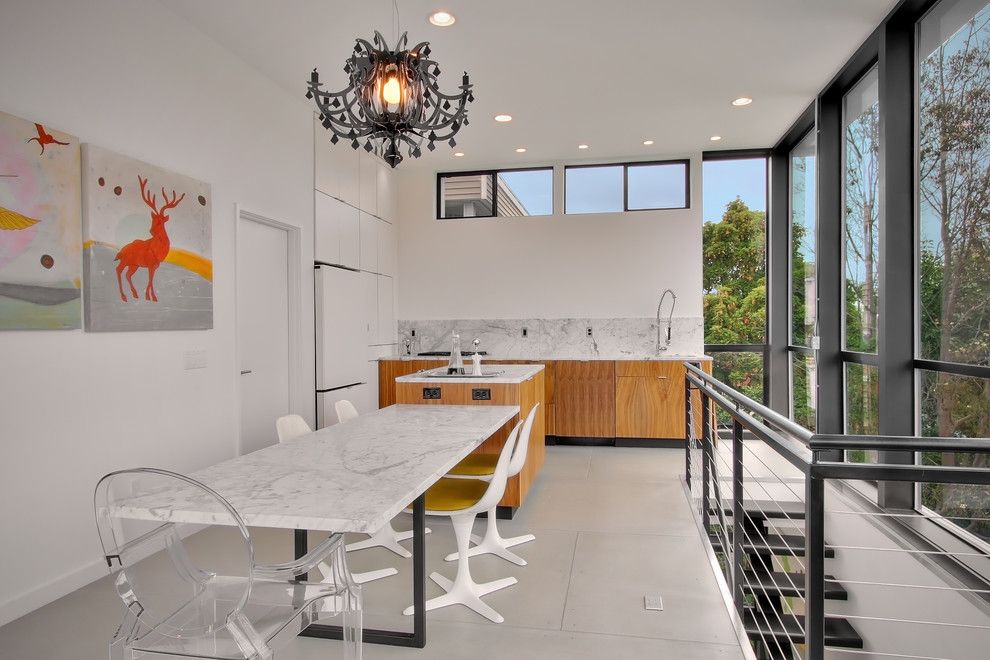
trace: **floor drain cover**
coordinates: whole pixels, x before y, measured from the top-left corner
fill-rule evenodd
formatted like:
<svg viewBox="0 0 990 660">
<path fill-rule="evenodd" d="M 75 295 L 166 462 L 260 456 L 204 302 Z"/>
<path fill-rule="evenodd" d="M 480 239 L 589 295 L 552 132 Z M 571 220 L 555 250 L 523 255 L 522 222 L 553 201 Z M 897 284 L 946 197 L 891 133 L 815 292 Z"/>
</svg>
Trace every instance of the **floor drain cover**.
<svg viewBox="0 0 990 660">
<path fill-rule="evenodd" d="M 663 611 L 663 604 L 662 597 L 658 594 L 649 595 L 649 594 L 644 597 L 644 605 L 646 610 L 651 611 Z"/>
</svg>

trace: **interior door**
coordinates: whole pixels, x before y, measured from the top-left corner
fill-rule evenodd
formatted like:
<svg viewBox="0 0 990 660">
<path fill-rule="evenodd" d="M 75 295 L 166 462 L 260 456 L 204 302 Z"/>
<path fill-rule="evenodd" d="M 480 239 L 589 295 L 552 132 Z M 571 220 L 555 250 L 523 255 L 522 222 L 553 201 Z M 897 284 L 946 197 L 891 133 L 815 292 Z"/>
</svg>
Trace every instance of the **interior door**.
<svg viewBox="0 0 990 660">
<path fill-rule="evenodd" d="M 240 375 L 240 448 L 243 455 L 277 442 L 274 419 L 289 412 L 289 326 L 288 233 L 282 229 L 242 217 L 238 221 L 237 244 L 237 314 Z"/>
</svg>

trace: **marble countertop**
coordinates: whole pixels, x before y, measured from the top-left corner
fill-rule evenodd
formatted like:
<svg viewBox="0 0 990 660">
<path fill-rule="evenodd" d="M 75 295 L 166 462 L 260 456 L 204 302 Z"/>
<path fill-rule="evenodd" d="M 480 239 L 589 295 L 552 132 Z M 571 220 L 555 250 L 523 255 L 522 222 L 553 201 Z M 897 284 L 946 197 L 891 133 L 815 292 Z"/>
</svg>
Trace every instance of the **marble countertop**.
<svg viewBox="0 0 990 660">
<path fill-rule="evenodd" d="M 230 502 L 249 526 L 346 532 L 373 532 L 380 528 L 518 413 L 519 406 L 394 405 L 289 441 L 234 458 L 189 475 L 217 491 Z M 215 513 L 215 506 L 200 499 L 199 491 L 183 490 L 139 496 L 118 507 L 117 515 L 141 519 L 204 524 L 230 523 Z"/>
<path fill-rule="evenodd" d="M 621 355 L 596 355 L 579 357 L 567 356 L 556 357 L 552 356 L 521 356 L 501 357 L 497 355 L 487 355 L 482 358 L 483 364 L 491 360 L 543 360 L 552 361 L 559 360 L 592 361 L 600 360 L 605 361 L 711 361 L 713 357 L 706 355 L 691 355 L 675 354 L 658 356 L 654 355 L 643 355 L 639 356 L 625 354 Z M 402 361 L 421 360 L 434 360 L 446 362 L 447 357 L 407 355 L 397 355 L 378 358 L 378 361 L 398 360 Z M 470 359 L 465 359 L 465 367 L 470 369 Z M 499 369 L 507 365 L 498 365 Z"/>
<path fill-rule="evenodd" d="M 432 375 L 423 372 L 419 372 L 396 378 L 396 383 L 404 383 L 455 384 L 459 383 L 476 384 L 518 384 L 530 379 L 545 368 L 543 365 L 522 364 L 516 365 L 489 365 L 488 370 L 500 372 L 496 375 L 476 377 L 448 377 Z M 465 360 L 465 371 L 471 371 L 471 365 L 470 360 Z"/>
</svg>

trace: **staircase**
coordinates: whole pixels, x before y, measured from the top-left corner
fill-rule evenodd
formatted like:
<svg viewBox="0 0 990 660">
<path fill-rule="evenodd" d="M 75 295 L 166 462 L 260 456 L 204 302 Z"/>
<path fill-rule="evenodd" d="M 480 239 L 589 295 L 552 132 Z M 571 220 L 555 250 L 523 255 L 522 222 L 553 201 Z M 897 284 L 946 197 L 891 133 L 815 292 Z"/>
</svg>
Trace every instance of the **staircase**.
<svg viewBox="0 0 990 660">
<path fill-rule="evenodd" d="M 744 555 L 742 588 L 746 598 L 743 625 L 759 658 L 791 660 L 794 646 L 804 644 L 803 617 L 792 614 L 785 599 L 805 597 L 805 575 L 792 569 L 805 554 L 805 536 L 800 533 L 804 518 L 804 504 L 772 501 L 744 501 L 744 514 L 742 550 Z M 834 647 L 863 649 L 863 640 L 849 621 L 840 617 L 825 616 L 825 645 Z M 732 544 L 732 506 L 724 506 L 721 512 L 711 508 L 709 538 L 714 549 L 728 557 L 732 549 L 723 547 L 726 538 L 721 534 L 720 513 L 724 518 L 729 536 L 728 542 Z M 848 600 L 848 591 L 831 576 L 825 575 L 825 598 L 829 600 Z M 836 551 L 825 543 L 825 558 L 833 558 Z M 784 533 L 776 527 L 792 527 L 794 532 Z"/>
</svg>

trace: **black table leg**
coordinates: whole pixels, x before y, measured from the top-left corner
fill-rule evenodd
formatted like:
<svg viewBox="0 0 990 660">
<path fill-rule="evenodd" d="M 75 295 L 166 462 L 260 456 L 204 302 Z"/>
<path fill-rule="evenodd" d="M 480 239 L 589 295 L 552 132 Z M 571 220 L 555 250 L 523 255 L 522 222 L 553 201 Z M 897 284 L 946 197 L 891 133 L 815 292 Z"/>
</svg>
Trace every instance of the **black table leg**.
<svg viewBox="0 0 990 660">
<path fill-rule="evenodd" d="M 405 647 L 424 648 L 426 643 L 426 590 L 425 495 L 420 495 L 413 504 L 413 601 L 415 607 L 412 632 L 372 629 L 364 628 L 363 633 L 363 641 L 369 643 Z M 301 636 L 331 639 L 343 639 L 341 626 L 321 624 L 312 624 L 302 632 Z M 295 530 L 295 552 L 298 559 L 308 551 L 307 532 L 300 530 Z"/>
<path fill-rule="evenodd" d="M 308 534 L 307 530 L 298 530 L 294 530 L 294 549 L 295 559 L 299 559 L 306 555 L 308 551 Z M 300 581 L 308 581 L 308 573 L 304 573 L 299 578 Z"/>
</svg>

